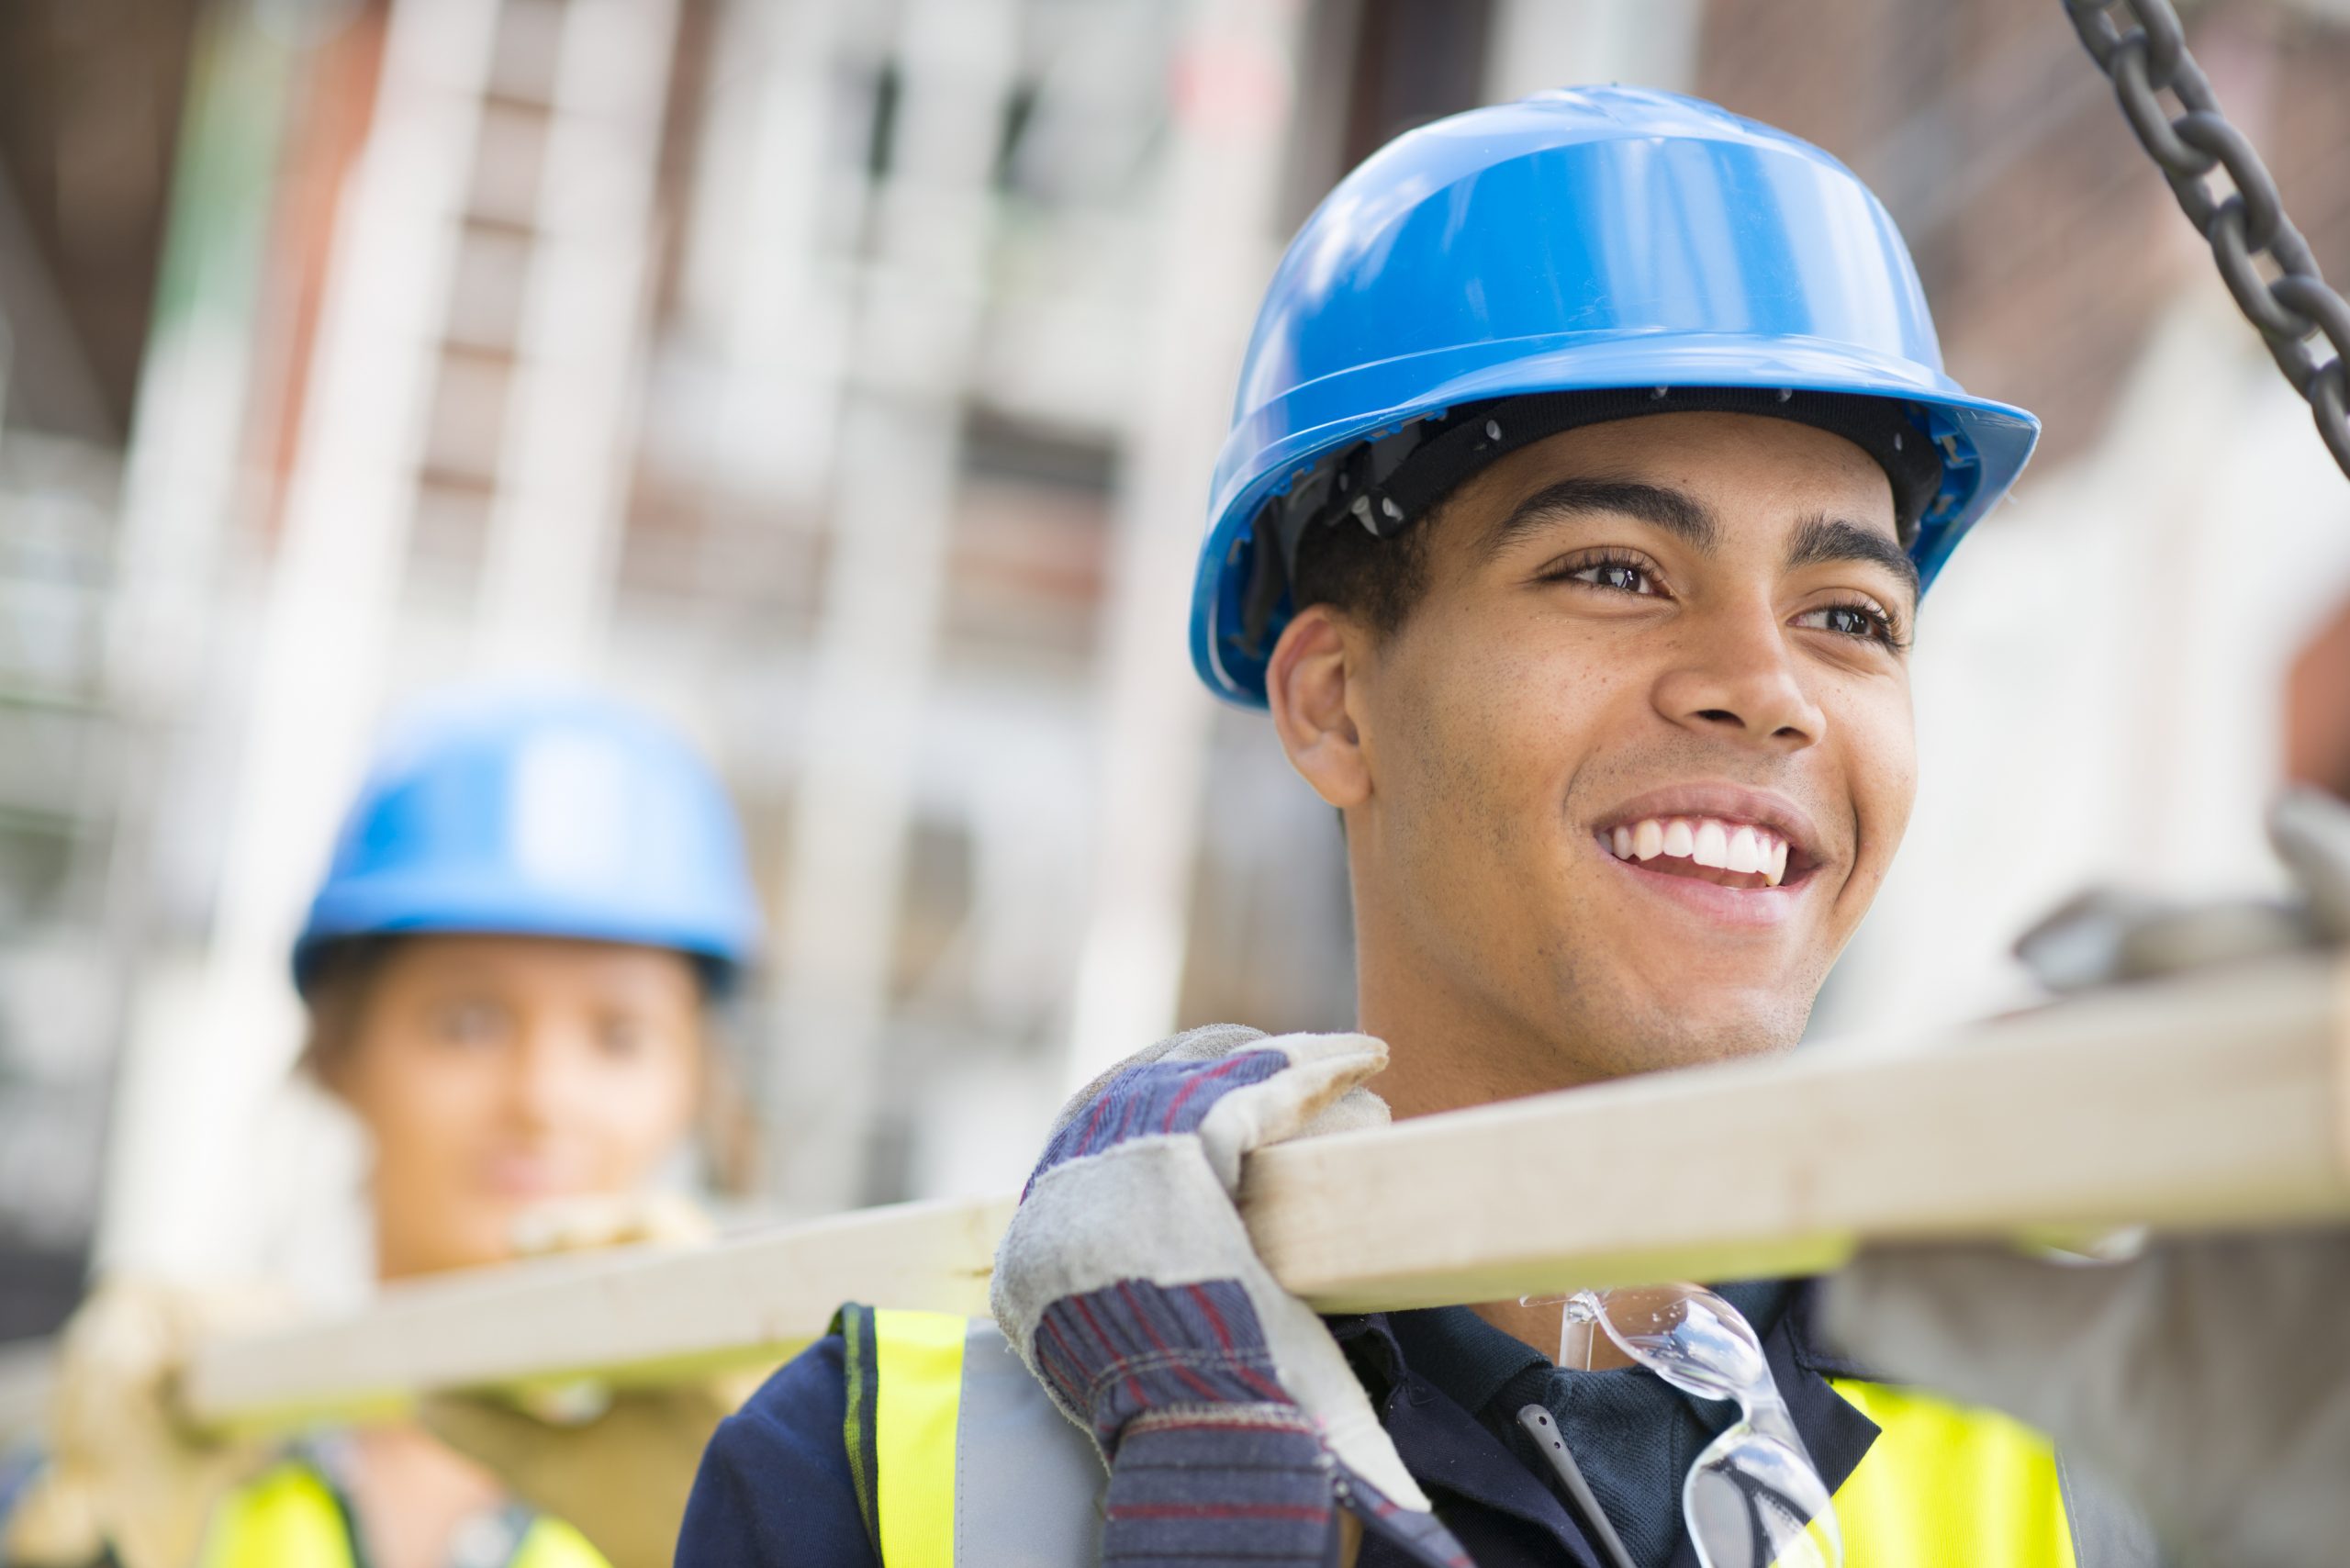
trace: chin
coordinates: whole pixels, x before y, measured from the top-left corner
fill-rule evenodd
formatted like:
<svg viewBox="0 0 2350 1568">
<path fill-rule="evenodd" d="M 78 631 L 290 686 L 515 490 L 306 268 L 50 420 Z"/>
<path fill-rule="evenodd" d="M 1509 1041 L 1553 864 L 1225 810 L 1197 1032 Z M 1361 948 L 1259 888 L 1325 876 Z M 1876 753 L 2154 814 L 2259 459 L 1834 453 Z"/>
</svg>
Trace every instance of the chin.
<svg viewBox="0 0 2350 1568">
<path fill-rule="evenodd" d="M 1765 1056 L 1790 1049 L 1801 1039 L 1810 1011 L 1810 998 L 1792 999 L 1777 991 L 1727 989 L 1711 991 L 1704 1006 L 1692 1009 L 1688 993 L 1644 999 L 1623 1008 L 1621 1028 L 1591 1030 L 1576 1045 L 1600 1076 L 1612 1078 Z"/>
</svg>

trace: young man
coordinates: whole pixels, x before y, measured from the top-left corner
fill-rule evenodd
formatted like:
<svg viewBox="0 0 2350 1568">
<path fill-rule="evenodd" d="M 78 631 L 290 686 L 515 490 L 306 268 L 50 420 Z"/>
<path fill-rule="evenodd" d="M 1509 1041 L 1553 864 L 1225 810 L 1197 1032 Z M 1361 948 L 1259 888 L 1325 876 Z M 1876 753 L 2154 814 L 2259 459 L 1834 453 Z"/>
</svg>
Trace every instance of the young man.
<svg viewBox="0 0 2350 1568">
<path fill-rule="evenodd" d="M 2037 435 L 2030 415 L 1968 397 L 1945 376 L 1914 270 L 1889 218 L 1851 174 L 1818 150 L 1706 104 L 1656 92 L 1591 88 L 1469 113 L 1406 134 L 1339 185 L 1292 245 L 1260 315 L 1215 488 L 1193 617 L 1194 662 L 1220 696 L 1267 707 L 1293 767 L 1343 817 L 1356 913 L 1360 1035 L 1267 1040 L 1243 1029 L 1201 1030 L 1123 1063 L 1065 1111 L 999 1257 L 994 1327 L 857 1306 L 721 1429 L 706 1457 L 678 1554 L 681 1563 L 1150 1562 L 1698 1563 L 1684 1477 L 1740 1412 L 1596 1353 L 1562 1371 L 1561 1308 L 1509 1303 L 1317 1321 L 1257 1263 L 1227 1196 L 1247 1149 L 1337 1117 L 1413 1116 L 1643 1071 L 1788 1048 L 1890 865 L 1916 787 L 1908 657 L 1919 594 L 1960 536 L 2006 492 Z M 2046 1444 L 2011 1422 L 1867 1381 L 1815 1339 L 1803 1283 L 1729 1286 L 1716 1323 L 1750 1323 L 1796 1442 L 1752 1449 L 1705 1542 L 1711 1562 L 1800 1561 L 1801 1490 L 1771 1465 L 1816 1470 L 1854 1564 L 2070 1564 L 2080 1532 Z M 1613 1192 L 1555 1193 L 1529 1172 L 1527 1203 L 1637 1203 L 1641 1171 Z"/>
</svg>

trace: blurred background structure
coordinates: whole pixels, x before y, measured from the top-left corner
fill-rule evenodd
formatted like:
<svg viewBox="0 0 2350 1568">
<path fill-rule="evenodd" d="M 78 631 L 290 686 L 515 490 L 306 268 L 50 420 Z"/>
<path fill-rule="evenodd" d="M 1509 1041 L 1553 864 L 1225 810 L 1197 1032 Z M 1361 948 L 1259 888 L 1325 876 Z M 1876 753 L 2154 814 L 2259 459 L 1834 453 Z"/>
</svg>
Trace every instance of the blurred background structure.
<svg viewBox="0 0 2350 1568">
<path fill-rule="evenodd" d="M 775 932 L 770 976 L 737 1021 L 755 1137 L 712 1177 L 750 1206 L 777 1214 L 1012 1187 L 1070 1084 L 1180 1023 L 1341 1027 L 1352 994 L 1339 840 L 1258 719 L 1216 709 L 1186 669 L 1181 626 L 1206 484 L 1255 296 L 1287 235 L 1341 172 L 1401 129 L 1455 109 L 1572 81 L 1616 80 L 1694 90 L 1822 142 L 1876 186 L 1916 248 L 1957 375 L 2048 420 L 2039 465 L 1942 579 L 1915 661 L 1927 782 L 1897 878 L 1830 988 L 1821 1029 L 1907 1029 L 2027 999 L 2006 944 L 2038 912 L 2090 879 L 2197 894 L 2266 885 L 2258 804 L 2286 770 L 2350 783 L 2350 498 L 2050 0 L 18 0 L 0 30 L 0 1338 L 56 1322 L 88 1264 L 355 1282 L 354 1155 L 329 1111 L 285 1082 L 297 1039 L 283 958 L 371 731 L 403 696 L 476 674 L 596 680 L 676 720 L 723 768 L 751 830 Z M 2208 0 L 2190 8 L 2194 46 L 2336 280 L 2350 264 L 2350 10 L 2335 0 Z"/>
</svg>

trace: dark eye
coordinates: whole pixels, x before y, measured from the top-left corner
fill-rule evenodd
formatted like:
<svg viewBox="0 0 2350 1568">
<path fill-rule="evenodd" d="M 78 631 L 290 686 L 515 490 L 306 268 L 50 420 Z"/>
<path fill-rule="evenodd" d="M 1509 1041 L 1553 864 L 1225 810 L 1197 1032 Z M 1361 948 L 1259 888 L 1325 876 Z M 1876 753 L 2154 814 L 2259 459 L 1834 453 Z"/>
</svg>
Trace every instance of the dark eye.
<svg viewBox="0 0 2350 1568">
<path fill-rule="evenodd" d="M 1797 617 L 1796 624 L 1857 639 L 1874 641 L 1897 649 L 1902 644 L 1890 615 L 1870 604 L 1848 603 L 1818 607 Z"/>
<path fill-rule="evenodd" d="M 444 1004 L 436 1012 L 433 1021 L 434 1033 L 442 1039 L 459 1046 L 476 1047 L 490 1044 L 503 1033 L 506 1020 L 502 1010 L 492 1003 L 476 1001 L 464 1001 Z"/>
<path fill-rule="evenodd" d="M 1654 597 L 1661 591 L 1651 568 L 1640 561 L 1610 557 L 1571 566 L 1559 575 L 1561 579 L 1579 582 L 1608 591 Z"/>
<path fill-rule="evenodd" d="M 651 1031 L 642 1020 L 626 1016 L 614 1016 L 604 1019 L 598 1028 L 598 1043 L 604 1054 L 616 1059 L 628 1059 L 642 1055 L 650 1042 Z"/>
</svg>

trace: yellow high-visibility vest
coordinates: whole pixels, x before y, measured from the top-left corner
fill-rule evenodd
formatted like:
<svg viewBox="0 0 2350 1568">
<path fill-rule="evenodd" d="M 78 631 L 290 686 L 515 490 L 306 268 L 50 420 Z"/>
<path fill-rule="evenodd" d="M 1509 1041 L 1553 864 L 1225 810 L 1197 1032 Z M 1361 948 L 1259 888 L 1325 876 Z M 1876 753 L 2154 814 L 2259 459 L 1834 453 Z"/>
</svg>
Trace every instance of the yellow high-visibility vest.
<svg viewBox="0 0 2350 1568">
<path fill-rule="evenodd" d="M 298 1459 L 288 1459 L 233 1492 L 213 1511 L 199 1560 L 200 1568 L 360 1568 L 364 1560 L 354 1538 L 354 1527 L 341 1497 L 314 1466 Z M 602 1555 L 571 1526 L 541 1515 L 531 1521 L 504 1568 L 610 1568 Z"/>
<path fill-rule="evenodd" d="M 843 1313 L 849 1401 L 845 1435 L 857 1495 L 885 1568 L 1088 1568 L 1097 1561 L 1104 1468 L 1090 1439 L 1059 1412 L 990 1322 L 928 1313 L 849 1308 Z M 1848 1568 L 2092 1568 L 2141 1558 L 2111 1555 L 2072 1514 L 2055 1455 L 2047 1439 L 2002 1414 L 1954 1405 L 1919 1391 L 1853 1379 L 1831 1379 L 1833 1388 L 1882 1428 L 1865 1456 L 1834 1495 Z"/>
</svg>

